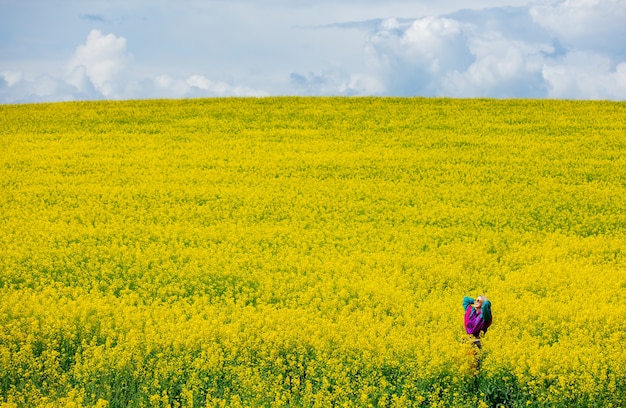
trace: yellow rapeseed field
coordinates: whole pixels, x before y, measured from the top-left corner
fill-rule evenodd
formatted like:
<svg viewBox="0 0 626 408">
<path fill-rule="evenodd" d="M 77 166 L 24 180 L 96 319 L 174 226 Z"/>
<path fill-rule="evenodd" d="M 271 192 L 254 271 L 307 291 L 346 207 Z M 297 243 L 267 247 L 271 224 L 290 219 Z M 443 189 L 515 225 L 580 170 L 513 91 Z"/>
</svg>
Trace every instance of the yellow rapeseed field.
<svg viewBox="0 0 626 408">
<path fill-rule="evenodd" d="M 0 407 L 319 407 L 626 406 L 626 102 L 581 101 L 393 98 L 313 98 L 277 97 L 0 105 Z M 483 341 L 478 367 L 463 331 L 463 297 L 483 294 L 491 300 L 494 320 Z"/>
</svg>

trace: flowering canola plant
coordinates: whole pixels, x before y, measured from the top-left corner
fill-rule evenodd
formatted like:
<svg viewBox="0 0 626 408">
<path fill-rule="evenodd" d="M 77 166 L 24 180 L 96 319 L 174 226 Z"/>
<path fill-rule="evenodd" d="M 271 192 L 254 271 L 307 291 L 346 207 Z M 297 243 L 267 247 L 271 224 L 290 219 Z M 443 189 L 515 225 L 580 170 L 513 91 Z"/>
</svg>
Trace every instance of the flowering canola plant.
<svg viewBox="0 0 626 408">
<path fill-rule="evenodd" d="M 477 406 L 625 406 L 626 395 L 626 103 L 588 101 L 390 98 L 312 98 L 278 97 L 0 105 L 0 407 L 215 407 L 344 406 L 348 407 Z M 463 329 L 462 296 L 484 294 L 492 301 L 493 324 L 483 340 L 479 370 Z"/>
</svg>

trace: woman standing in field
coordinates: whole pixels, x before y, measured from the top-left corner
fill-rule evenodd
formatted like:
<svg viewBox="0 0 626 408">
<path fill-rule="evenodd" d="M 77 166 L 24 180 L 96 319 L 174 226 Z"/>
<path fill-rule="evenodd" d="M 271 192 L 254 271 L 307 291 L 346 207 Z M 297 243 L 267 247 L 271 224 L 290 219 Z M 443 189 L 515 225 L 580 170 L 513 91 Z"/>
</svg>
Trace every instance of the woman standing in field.
<svg viewBox="0 0 626 408">
<path fill-rule="evenodd" d="M 486 297 L 481 295 L 475 299 L 470 297 L 464 297 L 463 302 L 465 313 L 464 323 L 467 334 L 469 334 L 474 344 L 478 349 L 482 349 L 481 338 L 486 332 L 492 323 L 491 302 Z"/>
</svg>

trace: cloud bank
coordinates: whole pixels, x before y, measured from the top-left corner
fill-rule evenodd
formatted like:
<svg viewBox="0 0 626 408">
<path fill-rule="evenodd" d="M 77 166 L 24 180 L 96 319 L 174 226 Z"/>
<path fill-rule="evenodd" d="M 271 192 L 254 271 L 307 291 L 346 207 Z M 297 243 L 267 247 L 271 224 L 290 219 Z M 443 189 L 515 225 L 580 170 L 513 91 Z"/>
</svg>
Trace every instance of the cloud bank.
<svg viewBox="0 0 626 408">
<path fill-rule="evenodd" d="M 367 49 L 378 66 L 377 75 L 381 78 L 388 93 L 399 95 L 415 95 L 473 97 L 506 97 L 612 99 L 626 99 L 626 44 L 618 39 L 626 37 L 626 5 L 617 1 L 568 0 L 546 6 L 492 9 L 478 12 L 459 12 L 448 16 L 428 17 L 402 23 L 395 19 L 382 20 L 368 38 Z"/>
<path fill-rule="evenodd" d="M 280 38 L 284 43 L 257 43 L 243 50 L 233 44 L 246 44 L 245 38 L 219 40 L 220 58 L 203 57 L 203 51 L 192 54 L 196 68 L 182 57 L 179 63 L 186 68 L 168 71 L 179 60 L 164 53 L 164 65 L 151 63 L 149 69 L 132 54 L 141 49 L 142 44 L 110 32 L 93 29 L 56 72 L 27 73 L 0 65 L 0 103 L 8 103 L 94 99 L 175 98 L 226 96 L 311 95 L 364 95 L 595 99 L 626 100 L 626 17 L 626 4 L 621 0 L 547 0 L 520 6 L 458 11 L 450 14 L 408 18 L 404 16 L 356 21 L 335 22 L 300 29 L 307 30 L 306 41 L 325 38 L 324 42 L 313 44 L 300 39 L 312 52 L 289 53 L 297 47 L 296 39 L 278 32 L 258 32 L 259 38 Z M 80 21 L 105 25 L 111 19 L 100 13 L 80 14 Z M 176 35 L 184 50 L 194 41 L 181 33 Z M 259 29 L 272 30 L 273 25 L 257 21 Z M 243 61 L 255 61 L 259 66 L 242 68 Z M 230 46 L 233 60 L 226 58 Z M 209 67 L 219 66 L 221 70 L 209 71 Z M 233 73 L 225 78 L 223 72 Z"/>
<path fill-rule="evenodd" d="M 222 81 L 212 81 L 201 75 L 192 75 L 186 78 L 178 78 L 163 74 L 150 77 L 141 77 L 134 73 L 132 66 L 134 62 L 132 56 L 127 49 L 127 40 L 123 37 L 118 37 L 112 33 L 105 35 L 100 30 L 92 30 L 88 35 L 86 42 L 78 46 L 66 66 L 62 75 L 55 76 L 44 74 L 28 79 L 20 72 L 8 70 L 0 71 L 0 102 L 8 103 L 111 99 L 178 98 L 226 96 L 267 96 L 268 92 L 243 86 L 234 86 Z"/>
</svg>

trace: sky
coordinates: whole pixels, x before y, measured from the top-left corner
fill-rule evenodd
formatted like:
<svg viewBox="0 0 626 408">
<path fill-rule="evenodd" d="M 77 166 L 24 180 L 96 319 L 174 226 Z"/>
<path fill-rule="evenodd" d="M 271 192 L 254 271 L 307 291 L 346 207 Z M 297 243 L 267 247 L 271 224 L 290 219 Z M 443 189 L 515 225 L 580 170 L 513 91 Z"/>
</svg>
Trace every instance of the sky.
<svg viewBox="0 0 626 408">
<path fill-rule="evenodd" d="M 0 104 L 79 100 L 301 95 L 306 96 L 405 96 L 582 99 L 626 100 L 626 0 L 193 0 L 0 0 Z"/>
</svg>

